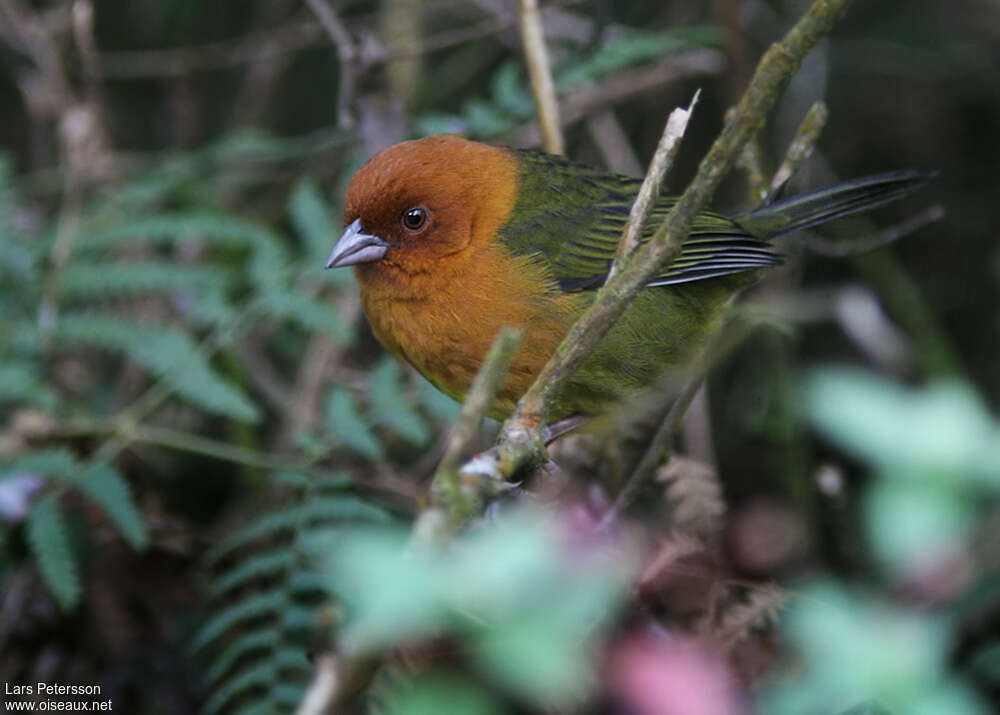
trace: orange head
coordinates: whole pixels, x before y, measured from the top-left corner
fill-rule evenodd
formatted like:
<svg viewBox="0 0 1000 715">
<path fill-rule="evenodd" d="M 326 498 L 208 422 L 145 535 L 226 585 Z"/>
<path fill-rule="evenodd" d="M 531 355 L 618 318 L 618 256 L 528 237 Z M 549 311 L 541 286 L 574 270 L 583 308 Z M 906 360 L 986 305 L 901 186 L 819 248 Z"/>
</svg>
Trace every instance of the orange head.
<svg viewBox="0 0 1000 715">
<path fill-rule="evenodd" d="M 345 232 L 330 254 L 327 267 L 355 265 L 362 283 L 383 279 L 396 284 L 419 282 L 420 276 L 448 264 L 459 265 L 461 257 L 473 254 L 476 246 L 488 244 L 508 218 L 516 200 L 517 170 L 514 158 L 504 150 L 454 136 L 434 136 L 391 146 L 374 156 L 356 172 L 348 187 L 345 208 Z"/>
</svg>

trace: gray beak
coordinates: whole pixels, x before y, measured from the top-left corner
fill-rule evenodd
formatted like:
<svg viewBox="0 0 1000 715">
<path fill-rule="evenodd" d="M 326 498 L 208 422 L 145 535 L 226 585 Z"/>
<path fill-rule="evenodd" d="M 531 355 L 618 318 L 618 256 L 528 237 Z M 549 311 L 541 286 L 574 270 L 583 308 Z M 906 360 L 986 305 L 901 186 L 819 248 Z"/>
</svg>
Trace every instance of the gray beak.
<svg viewBox="0 0 1000 715">
<path fill-rule="evenodd" d="M 356 219 L 346 229 L 333 248 L 324 267 L 331 268 L 352 265 L 376 261 L 382 258 L 388 250 L 390 244 L 378 236 L 366 234 L 362 232 L 360 219 Z"/>
</svg>

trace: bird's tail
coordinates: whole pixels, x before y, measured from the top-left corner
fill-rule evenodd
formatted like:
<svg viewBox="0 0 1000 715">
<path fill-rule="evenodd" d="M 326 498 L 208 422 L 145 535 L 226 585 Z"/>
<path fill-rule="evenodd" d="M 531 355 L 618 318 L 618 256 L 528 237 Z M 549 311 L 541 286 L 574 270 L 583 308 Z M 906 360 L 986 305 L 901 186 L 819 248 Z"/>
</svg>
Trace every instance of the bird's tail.
<svg viewBox="0 0 1000 715">
<path fill-rule="evenodd" d="M 897 171 L 847 181 L 765 205 L 733 218 L 739 225 L 758 238 L 772 238 L 858 212 L 867 210 L 900 198 L 919 188 L 937 176 L 937 172 L 907 171 Z"/>
</svg>

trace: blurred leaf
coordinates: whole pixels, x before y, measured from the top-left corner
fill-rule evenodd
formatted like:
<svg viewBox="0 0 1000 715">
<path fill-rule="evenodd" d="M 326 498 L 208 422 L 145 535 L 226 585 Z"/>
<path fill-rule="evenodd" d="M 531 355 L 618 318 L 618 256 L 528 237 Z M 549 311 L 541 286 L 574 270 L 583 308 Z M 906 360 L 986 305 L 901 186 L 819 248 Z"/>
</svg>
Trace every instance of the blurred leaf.
<svg viewBox="0 0 1000 715">
<path fill-rule="evenodd" d="M 717 46 L 722 43 L 722 31 L 713 26 L 687 26 L 664 32 L 649 32 L 630 29 L 622 36 L 599 46 L 589 57 L 574 60 L 571 66 L 557 70 L 555 79 L 558 90 L 564 91 L 585 82 L 596 80 L 622 69 L 649 61 L 662 59 L 666 55 L 685 47 L 706 45 Z"/>
<path fill-rule="evenodd" d="M 818 429 L 851 453 L 891 475 L 903 477 L 941 475 L 945 483 L 976 477 L 986 486 L 1000 491 L 1000 430 L 981 400 L 968 386 L 958 383 L 938 383 L 920 391 L 906 389 L 867 373 L 852 369 L 826 368 L 812 373 L 805 383 L 803 393 L 805 413 Z"/>
<path fill-rule="evenodd" d="M 71 480 L 79 469 L 79 464 L 75 457 L 67 448 L 53 448 L 51 449 L 44 449 L 22 455 L 8 463 L 6 467 L 8 472 L 26 472 L 63 480 Z"/>
<path fill-rule="evenodd" d="M 278 291 L 267 292 L 263 297 L 262 306 L 265 312 L 277 318 L 290 321 L 309 331 L 324 333 L 337 342 L 343 344 L 350 344 L 353 339 L 353 332 L 340 318 L 331 304 L 320 299 L 314 299 L 292 288 L 288 288 Z"/>
<path fill-rule="evenodd" d="M 172 386 L 177 393 L 202 409 L 243 421 L 254 422 L 259 419 L 259 412 L 256 406 L 246 395 L 215 372 L 198 347 L 186 333 L 171 328 L 161 327 L 156 328 L 111 316 L 81 312 L 66 312 L 60 319 L 57 332 L 64 345 L 84 345 L 122 352 L 139 365 L 149 370 Z"/>
<path fill-rule="evenodd" d="M 877 556 L 888 566 L 902 571 L 948 554 L 950 550 L 957 548 L 969 537 L 975 523 L 972 505 L 951 491 L 929 486 L 882 479 L 870 486 L 864 496 L 864 512 L 867 537 Z"/>
<path fill-rule="evenodd" d="M 802 670 L 795 679 L 774 686 L 765 694 L 763 711 L 779 715 L 847 708 L 852 704 L 871 700 L 883 704 L 889 711 L 898 713 L 935 712 L 927 707 L 947 701 L 950 715 L 986 715 L 987 710 L 964 685 L 954 679 L 948 672 L 948 624 L 944 619 L 921 612 L 905 610 L 889 602 L 851 593 L 832 583 L 814 585 L 800 594 L 789 609 L 785 621 L 785 633 L 802 657 Z"/>
<path fill-rule="evenodd" d="M 381 459 L 383 452 L 381 445 L 357 409 L 350 393 L 342 387 L 335 387 L 329 392 L 324 411 L 326 431 L 333 439 L 372 461 Z"/>
<path fill-rule="evenodd" d="M 86 299 L 123 296 L 155 292 L 191 292 L 196 289 L 210 288 L 223 292 L 232 278 L 231 272 L 221 267 L 202 265 L 179 265 L 175 262 L 155 261 L 116 261 L 112 263 L 92 261 L 78 261 L 70 264 L 63 274 L 61 283 L 63 298 Z"/>
<path fill-rule="evenodd" d="M 307 178 L 300 181 L 294 188 L 289 209 L 292 221 L 298 234 L 302 239 L 307 249 L 308 260 L 322 266 L 341 231 L 339 221 L 335 222 L 329 207 L 316 183 Z M 331 271 L 330 276 L 348 276 L 348 271 Z"/>
<path fill-rule="evenodd" d="M 589 624 L 585 622 L 574 623 L 560 619 L 558 609 L 546 608 L 532 614 L 525 614 L 513 622 L 503 623 L 484 631 L 481 638 L 475 640 L 474 647 L 479 663 L 494 677 L 514 692 L 535 702 L 549 704 L 564 704 L 585 694 L 594 685 L 591 663 L 593 655 L 585 642 Z"/>
<path fill-rule="evenodd" d="M 130 545 L 137 550 L 144 550 L 149 545 L 149 536 L 141 512 L 136 504 L 126 481 L 113 466 L 105 463 L 91 465 L 83 470 L 74 482 L 77 488 L 105 511 Z"/>
<path fill-rule="evenodd" d="M 394 692 L 390 703 L 380 711 L 386 715 L 441 715 L 445 714 L 462 715 L 500 715 L 503 711 L 488 695 L 465 680 L 446 674 L 422 675 L 414 682 L 409 683 L 399 692 Z"/>
<path fill-rule="evenodd" d="M 26 526 L 28 543 L 46 583 L 63 611 L 72 611 L 81 599 L 81 584 L 77 563 L 69 538 L 64 516 L 56 495 L 49 495 L 38 501 L 29 513 Z"/>
<path fill-rule="evenodd" d="M 0 403 L 4 402 L 19 403 L 36 406 L 50 411 L 55 407 L 57 400 L 56 395 L 49 386 L 42 381 L 35 365 L 27 362 L 0 363 Z"/>
<path fill-rule="evenodd" d="M 457 402 L 439 390 L 426 379 L 421 377 L 418 381 L 418 391 L 420 402 L 428 411 L 440 419 L 448 423 L 456 422 L 461 410 L 461 404 Z"/>
<path fill-rule="evenodd" d="M 511 60 L 503 64 L 494 75 L 491 82 L 491 94 L 496 105 L 502 110 L 515 117 L 528 118 L 534 115 L 534 101 L 528 88 L 525 75 L 520 62 Z"/>
<path fill-rule="evenodd" d="M 400 383 L 401 376 L 398 364 L 391 357 L 385 356 L 372 371 L 369 385 L 371 406 L 374 416 L 378 423 L 389 427 L 403 438 L 417 446 L 423 446 L 430 441 L 431 433 L 426 423 L 404 396 Z"/>
<path fill-rule="evenodd" d="M 1000 638 L 994 642 L 981 649 L 972 657 L 969 668 L 974 677 L 981 679 L 992 687 L 1000 686 Z"/>
<path fill-rule="evenodd" d="M 214 614 L 212 618 L 203 625 L 192 640 L 191 649 L 196 651 L 206 646 L 219 638 L 235 625 L 249 621 L 269 615 L 273 616 L 279 613 L 285 604 L 285 595 L 280 591 L 260 592 L 246 599 L 235 603 Z"/>
<path fill-rule="evenodd" d="M 476 529 L 449 546 L 416 545 L 407 549 L 408 535 L 393 531 L 343 532 L 316 551 L 329 556 L 331 588 L 347 603 L 349 617 L 341 638 L 346 647 L 375 648 L 436 634 L 449 633 L 467 640 L 492 679 L 497 679 L 520 695 L 545 703 L 563 702 L 586 691 L 593 653 L 587 645 L 601 623 L 612 615 L 626 585 L 629 568 L 622 554 L 567 553 L 557 524 L 549 517 L 519 511 Z"/>
</svg>

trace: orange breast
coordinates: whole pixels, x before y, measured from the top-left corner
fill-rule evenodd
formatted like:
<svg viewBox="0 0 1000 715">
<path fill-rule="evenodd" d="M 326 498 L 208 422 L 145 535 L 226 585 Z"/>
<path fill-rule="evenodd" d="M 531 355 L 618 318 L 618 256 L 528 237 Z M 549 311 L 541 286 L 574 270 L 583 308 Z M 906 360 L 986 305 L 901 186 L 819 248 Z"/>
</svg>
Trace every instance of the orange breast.
<svg viewBox="0 0 1000 715">
<path fill-rule="evenodd" d="M 412 365 L 442 391 L 457 399 L 464 397 L 498 331 L 507 325 L 524 329 L 523 339 L 497 400 L 489 412 L 498 418 L 510 412 L 520 395 L 525 392 L 583 308 L 579 297 L 554 290 L 543 269 L 529 258 L 510 256 L 502 247 L 492 243 L 434 268 L 417 294 L 396 290 L 382 267 L 378 276 L 364 270 L 358 271 L 364 309 L 377 337 L 389 350 Z"/>
</svg>

